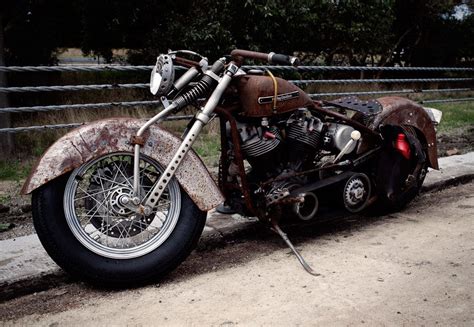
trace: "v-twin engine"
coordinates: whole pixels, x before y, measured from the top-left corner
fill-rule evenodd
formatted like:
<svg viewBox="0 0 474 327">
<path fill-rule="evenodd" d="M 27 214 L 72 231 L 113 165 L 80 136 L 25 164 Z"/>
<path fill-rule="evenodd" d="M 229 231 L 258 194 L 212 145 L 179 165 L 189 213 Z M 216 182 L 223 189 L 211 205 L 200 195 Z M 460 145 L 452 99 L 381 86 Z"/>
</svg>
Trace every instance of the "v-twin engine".
<svg viewBox="0 0 474 327">
<path fill-rule="evenodd" d="M 333 123 L 324 123 L 317 117 L 313 116 L 307 108 L 300 108 L 285 118 L 263 118 L 259 121 L 239 122 L 238 127 L 241 139 L 241 146 L 244 157 L 250 164 L 254 177 L 260 180 L 277 176 L 283 172 L 291 171 L 296 172 L 315 167 L 315 158 L 322 149 L 335 154 L 339 153 L 351 138 L 351 132 L 355 130 L 348 125 Z M 352 144 L 347 153 L 354 151 L 356 144 Z"/>
<path fill-rule="evenodd" d="M 238 126 L 242 142 L 242 150 L 245 157 L 252 167 L 259 174 L 266 176 L 274 174 L 283 169 L 289 168 L 296 170 L 300 168 L 306 160 L 314 158 L 322 143 L 322 133 L 323 125 L 319 119 L 311 115 L 307 109 L 300 109 L 285 120 L 273 122 L 273 125 L 266 119 L 262 119 L 260 126 L 247 123 L 239 123 Z"/>
</svg>

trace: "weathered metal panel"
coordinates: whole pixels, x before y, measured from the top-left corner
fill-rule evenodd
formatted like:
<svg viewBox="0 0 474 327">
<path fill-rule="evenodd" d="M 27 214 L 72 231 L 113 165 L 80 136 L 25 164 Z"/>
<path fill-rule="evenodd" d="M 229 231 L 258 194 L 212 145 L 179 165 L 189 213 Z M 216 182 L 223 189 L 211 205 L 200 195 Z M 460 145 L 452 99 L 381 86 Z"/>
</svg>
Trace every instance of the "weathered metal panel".
<svg viewBox="0 0 474 327">
<path fill-rule="evenodd" d="M 433 123 L 431 119 L 422 106 L 408 99 L 400 97 L 384 97 L 377 99 L 383 106 L 383 110 L 380 114 L 376 116 L 371 126 L 373 128 L 378 128 L 381 124 L 401 125 L 405 125 L 414 127 L 420 131 L 424 136 L 426 140 L 428 148 L 428 157 L 430 166 L 435 169 L 439 169 L 437 157 L 437 147 L 436 134 Z"/>
<path fill-rule="evenodd" d="M 124 151 L 133 153 L 133 147 L 131 139 L 145 121 L 133 118 L 115 118 L 100 120 L 71 131 L 56 142 L 48 149 L 31 172 L 22 189 L 22 194 L 27 194 L 51 180 L 72 170 L 93 159 L 105 154 Z M 224 201 L 223 196 L 200 159 L 194 152 L 190 151 L 176 172 L 175 176 L 182 187 L 201 210 L 208 211 Z M 181 143 L 180 139 L 168 132 L 156 126 L 152 126 L 144 135 L 146 142 L 141 152 L 155 159 L 166 168 Z"/>
<path fill-rule="evenodd" d="M 313 102 L 309 96 L 301 89 L 285 80 L 276 77 L 278 94 L 277 99 L 277 106 L 274 113 L 273 103 L 274 89 L 273 80 L 268 76 L 259 76 L 245 75 L 236 79 L 234 83 L 238 91 L 243 109 L 243 115 L 250 117 L 268 117 L 277 114 L 281 114 L 293 111 L 299 108 L 313 106 Z M 260 101 L 266 97 L 270 101 L 263 103 Z"/>
</svg>

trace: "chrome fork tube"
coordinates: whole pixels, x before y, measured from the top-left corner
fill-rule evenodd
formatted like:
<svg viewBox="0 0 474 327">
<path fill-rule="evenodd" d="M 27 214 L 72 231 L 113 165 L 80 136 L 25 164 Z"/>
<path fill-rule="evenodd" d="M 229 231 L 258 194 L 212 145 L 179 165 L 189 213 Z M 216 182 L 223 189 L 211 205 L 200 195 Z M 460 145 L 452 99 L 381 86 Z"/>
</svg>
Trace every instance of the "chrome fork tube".
<svg viewBox="0 0 474 327">
<path fill-rule="evenodd" d="M 134 173 L 133 182 L 133 198 L 132 200 L 136 206 L 139 204 L 139 196 L 140 198 L 139 189 L 140 188 L 139 181 L 139 172 L 140 150 L 140 145 L 135 144 L 134 149 L 134 164 L 133 175 Z M 153 124 L 161 121 L 169 115 L 176 108 L 176 104 L 171 104 L 149 120 L 139 129 L 136 136 L 141 137 L 145 131 Z"/>
<path fill-rule="evenodd" d="M 158 201 L 170 180 L 174 175 L 177 169 L 186 155 L 190 150 L 197 137 L 204 126 L 208 123 L 213 112 L 217 106 L 224 92 L 228 86 L 235 71 L 228 69 L 213 92 L 205 106 L 200 112 L 196 114 L 196 121 L 190 129 L 177 151 L 160 178 L 151 191 L 147 199 L 144 199 L 144 203 L 145 208 L 152 208 Z"/>
</svg>

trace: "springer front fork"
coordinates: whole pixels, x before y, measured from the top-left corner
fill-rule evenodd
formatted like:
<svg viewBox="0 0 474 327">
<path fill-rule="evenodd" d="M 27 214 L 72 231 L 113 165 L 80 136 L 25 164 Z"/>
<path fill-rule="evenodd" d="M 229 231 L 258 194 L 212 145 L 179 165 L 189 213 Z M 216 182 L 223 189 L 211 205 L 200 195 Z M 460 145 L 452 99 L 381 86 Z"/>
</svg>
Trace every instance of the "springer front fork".
<svg viewBox="0 0 474 327">
<path fill-rule="evenodd" d="M 184 158 L 189 151 L 203 128 L 210 120 L 213 113 L 226 89 L 239 68 L 235 64 L 230 63 L 204 107 L 196 114 L 194 123 L 185 136 L 180 146 L 158 181 L 150 192 L 147 198 L 140 198 L 140 181 L 139 177 L 140 147 L 139 143 L 134 145 L 134 164 L 133 193 L 132 202 L 137 208 L 141 212 L 146 215 L 152 212 L 152 209 L 159 199 Z M 140 138 L 143 134 L 152 124 L 160 122 L 177 109 L 176 104 L 172 103 L 162 111 L 147 122 L 139 129 L 136 136 Z"/>
</svg>

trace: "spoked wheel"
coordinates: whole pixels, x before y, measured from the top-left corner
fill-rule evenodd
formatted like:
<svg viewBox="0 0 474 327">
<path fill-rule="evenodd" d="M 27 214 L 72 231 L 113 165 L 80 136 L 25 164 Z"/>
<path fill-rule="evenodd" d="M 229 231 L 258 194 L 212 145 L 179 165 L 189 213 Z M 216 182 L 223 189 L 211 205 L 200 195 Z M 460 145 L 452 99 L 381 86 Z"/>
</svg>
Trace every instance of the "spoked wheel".
<svg viewBox="0 0 474 327">
<path fill-rule="evenodd" d="M 70 175 L 53 180 L 33 193 L 34 223 L 41 241 L 50 255 L 62 268 L 75 275 L 100 284 L 108 284 L 139 283 L 162 276 L 175 267 L 188 255 L 195 245 L 203 229 L 206 214 L 198 209 L 185 192 L 181 190 L 175 177 L 171 180 L 153 211 L 147 215 L 136 213 L 130 203 L 133 191 L 133 156 L 128 153 L 115 153 L 105 155 L 87 163 L 73 171 Z M 140 194 L 142 198 L 148 194 L 163 172 L 163 167 L 151 158 L 141 155 L 140 166 Z"/>
</svg>

